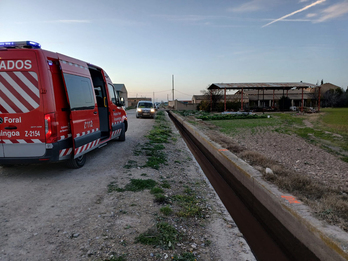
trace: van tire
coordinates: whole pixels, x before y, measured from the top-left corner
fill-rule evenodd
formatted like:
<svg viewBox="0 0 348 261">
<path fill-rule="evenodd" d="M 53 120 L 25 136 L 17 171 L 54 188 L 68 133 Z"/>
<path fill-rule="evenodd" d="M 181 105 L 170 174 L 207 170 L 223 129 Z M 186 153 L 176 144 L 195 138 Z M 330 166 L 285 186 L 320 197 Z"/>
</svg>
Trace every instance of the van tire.
<svg viewBox="0 0 348 261">
<path fill-rule="evenodd" d="M 14 166 L 14 164 L 1 164 L 0 166 L 3 168 L 10 168 Z"/>
<path fill-rule="evenodd" d="M 122 126 L 122 130 L 120 135 L 118 141 L 125 141 L 126 140 L 125 133 L 125 123 L 123 123 Z"/>
<path fill-rule="evenodd" d="M 81 156 L 76 158 L 71 158 L 67 163 L 68 167 L 75 169 L 76 169 L 80 168 L 84 166 L 86 162 L 86 154 L 85 154 Z"/>
</svg>

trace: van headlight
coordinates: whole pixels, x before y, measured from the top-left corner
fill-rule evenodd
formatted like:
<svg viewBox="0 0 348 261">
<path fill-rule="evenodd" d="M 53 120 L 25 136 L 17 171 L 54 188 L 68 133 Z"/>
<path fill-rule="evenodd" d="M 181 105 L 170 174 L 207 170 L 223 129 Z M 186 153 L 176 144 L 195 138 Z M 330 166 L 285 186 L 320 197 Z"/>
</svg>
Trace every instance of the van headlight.
<svg viewBox="0 0 348 261">
<path fill-rule="evenodd" d="M 153 108 L 151 108 L 151 112 L 154 113 L 155 111 L 155 109 Z"/>
<path fill-rule="evenodd" d="M 137 111 L 140 112 L 143 110 L 140 108 L 138 108 Z"/>
</svg>

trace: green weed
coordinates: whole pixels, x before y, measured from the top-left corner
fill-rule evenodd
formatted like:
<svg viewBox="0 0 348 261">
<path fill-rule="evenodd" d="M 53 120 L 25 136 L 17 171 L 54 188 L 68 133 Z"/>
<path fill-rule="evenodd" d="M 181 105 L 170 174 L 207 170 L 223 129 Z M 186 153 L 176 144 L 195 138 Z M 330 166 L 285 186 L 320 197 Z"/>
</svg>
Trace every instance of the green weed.
<svg viewBox="0 0 348 261">
<path fill-rule="evenodd" d="M 108 184 L 108 193 L 110 193 L 114 191 L 117 191 L 119 189 L 117 183 L 118 182 L 110 182 L 112 183 Z"/>
<path fill-rule="evenodd" d="M 196 116 L 196 118 L 206 121 L 209 120 L 209 121 L 218 120 L 231 120 L 250 119 L 258 119 L 267 118 L 267 115 L 247 114 L 249 115 L 243 114 L 213 114 L 209 115 L 206 115 Z"/>
<path fill-rule="evenodd" d="M 210 246 L 212 242 L 213 241 L 207 240 L 205 240 L 204 243 L 205 246 Z"/>
<path fill-rule="evenodd" d="M 323 124 L 325 124 L 327 128 L 333 130 L 338 133 L 343 134 L 348 134 L 348 108 L 326 108 L 321 110 L 326 113 L 322 116 L 322 120 Z"/>
<path fill-rule="evenodd" d="M 163 151 L 166 147 L 162 143 L 168 143 L 169 139 L 172 135 L 172 132 L 164 116 L 164 111 L 159 111 L 156 117 L 155 124 L 153 128 L 148 135 L 144 136 L 150 140 L 139 148 L 137 148 L 134 152 L 135 155 L 146 155 L 148 158 L 146 163 L 143 167 L 148 167 L 159 170 L 161 164 L 165 164 L 167 162 L 166 155 Z M 126 166 L 129 168 L 133 166 L 131 163 Z"/>
<path fill-rule="evenodd" d="M 137 237 L 135 239 L 135 243 L 139 243 L 147 245 L 151 245 L 160 247 L 164 249 L 174 249 L 175 244 L 181 240 L 182 236 L 174 227 L 169 224 L 165 222 L 160 222 L 154 227 L 141 234 Z"/>
<path fill-rule="evenodd" d="M 155 194 L 164 193 L 164 190 L 163 189 L 158 187 L 153 187 L 155 188 L 152 188 L 150 192 L 151 194 Z"/>
<path fill-rule="evenodd" d="M 171 131 L 169 127 L 165 125 L 161 124 L 162 125 L 155 125 L 148 135 L 146 136 L 150 141 L 150 143 L 168 143 L 168 141 L 171 135 Z"/>
<path fill-rule="evenodd" d="M 146 163 L 143 167 L 150 167 L 154 169 L 159 169 L 161 164 L 163 164 L 167 162 L 166 156 L 164 152 L 160 151 L 153 151 L 152 156 L 149 157 Z"/>
<path fill-rule="evenodd" d="M 190 188 L 186 188 L 184 192 L 188 195 L 176 195 L 172 197 L 173 200 L 178 202 L 178 203 L 181 208 L 176 214 L 177 216 L 182 217 L 202 217 L 202 211 L 203 209 L 199 206 L 200 204 L 195 194 Z"/>
<path fill-rule="evenodd" d="M 169 206 L 165 206 L 165 207 L 160 208 L 160 212 L 167 216 L 171 215 L 173 211 Z"/>
<path fill-rule="evenodd" d="M 118 186 L 115 190 L 118 192 L 131 191 L 135 192 L 140 191 L 147 189 L 151 189 L 157 185 L 157 182 L 151 179 L 145 179 L 147 180 L 139 179 L 131 179 L 129 184 L 128 184 L 123 188 L 118 188 Z"/>
<path fill-rule="evenodd" d="M 348 157 L 341 157 L 341 160 L 348 163 Z"/>
<path fill-rule="evenodd" d="M 169 203 L 169 199 L 163 194 L 159 193 L 154 195 L 155 197 L 154 202 L 161 204 L 164 204 Z"/>
<path fill-rule="evenodd" d="M 166 181 L 166 180 L 162 182 L 161 187 L 169 189 L 170 187 L 171 189 L 171 186 L 168 181 Z"/>
<path fill-rule="evenodd" d="M 133 160 L 129 160 L 125 166 L 124 164 L 124 168 L 129 169 L 133 168 L 137 168 L 138 167 L 137 162 Z"/>
<path fill-rule="evenodd" d="M 278 124 L 278 120 L 274 118 L 263 118 L 259 119 L 255 118 L 257 119 L 239 119 L 233 120 L 215 121 L 211 121 L 209 122 L 220 128 L 220 131 L 227 134 L 240 133 L 245 131 L 246 130 L 252 131 L 252 132 L 257 128 L 269 128 Z"/>
</svg>

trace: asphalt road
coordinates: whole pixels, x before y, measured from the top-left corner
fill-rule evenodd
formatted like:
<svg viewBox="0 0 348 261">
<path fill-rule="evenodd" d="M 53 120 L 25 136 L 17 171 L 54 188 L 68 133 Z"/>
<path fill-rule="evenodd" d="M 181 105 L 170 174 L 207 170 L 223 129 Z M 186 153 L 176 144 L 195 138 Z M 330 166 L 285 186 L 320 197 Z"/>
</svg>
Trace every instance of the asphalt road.
<svg viewBox="0 0 348 261">
<path fill-rule="evenodd" d="M 74 223 L 74 217 L 82 216 L 90 203 L 100 191 L 104 191 L 118 167 L 126 165 L 129 156 L 133 153 L 133 149 L 141 140 L 154 123 L 154 119 L 136 119 L 134 109 L 127 112 L 129 123 L 129 127 L 126 133 L 126 142 L 112 141 L 102 148 L 93 151 L 87 154 L 87 161 L 84 167 L 79 169 L 69 169 L 63 163 L 17 166 L 5 168 L 0 167 L 0 260 L 38 260 L 44 257 L 49 248 L 50 235 L 53 226 L 64 228 L 66 222 Z M 68 221 L 65 217 L 71 217 Z"/>
</svg>

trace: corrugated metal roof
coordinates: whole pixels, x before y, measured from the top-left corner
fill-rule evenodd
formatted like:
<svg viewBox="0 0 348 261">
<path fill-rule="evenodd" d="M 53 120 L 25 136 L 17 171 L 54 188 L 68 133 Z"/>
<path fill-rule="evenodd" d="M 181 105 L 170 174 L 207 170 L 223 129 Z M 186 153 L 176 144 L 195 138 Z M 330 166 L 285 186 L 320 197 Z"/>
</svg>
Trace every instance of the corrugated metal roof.
<svg viewBox="0 0 348 261">
<path fill-rule="evenodd" d="M 273 82 L 275 83 L 269 82 L 270 83 L 265 82 L 267 83 L 214 83 L 210 85 L 208 89 L 218 89 L 216 88 L 225 89 L 255 89 L 263 88 L 270 89 L 284 89 L 299 88 L 318 87 L 315 85 L 310 83 L 300 82 Z"/>
</svg>

